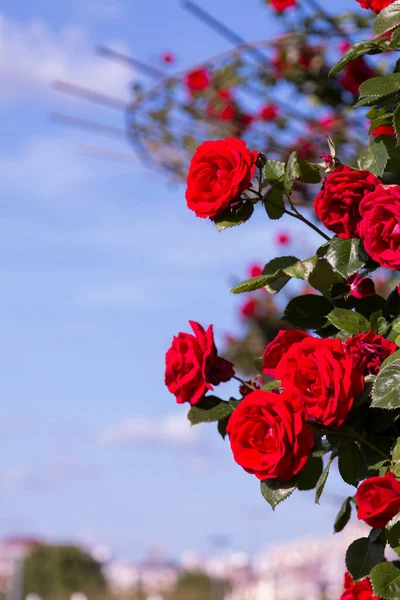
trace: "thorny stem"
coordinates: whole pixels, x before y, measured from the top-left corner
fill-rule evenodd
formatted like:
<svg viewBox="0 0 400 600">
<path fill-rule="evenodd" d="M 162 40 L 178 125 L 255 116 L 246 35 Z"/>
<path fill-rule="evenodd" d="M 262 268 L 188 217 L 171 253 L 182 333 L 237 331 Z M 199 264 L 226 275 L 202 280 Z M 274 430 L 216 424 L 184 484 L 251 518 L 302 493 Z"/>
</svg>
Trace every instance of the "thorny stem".
<svg viewBox="0 0 400 600">
<path fill-rule="evenodd" d="M 235 375 L 234 374 L 233 379 L 235 379 L 252 390 L 255 391 L 257 388 L 252 385 L 249 383 L 240 378 Z"/>
</svg>

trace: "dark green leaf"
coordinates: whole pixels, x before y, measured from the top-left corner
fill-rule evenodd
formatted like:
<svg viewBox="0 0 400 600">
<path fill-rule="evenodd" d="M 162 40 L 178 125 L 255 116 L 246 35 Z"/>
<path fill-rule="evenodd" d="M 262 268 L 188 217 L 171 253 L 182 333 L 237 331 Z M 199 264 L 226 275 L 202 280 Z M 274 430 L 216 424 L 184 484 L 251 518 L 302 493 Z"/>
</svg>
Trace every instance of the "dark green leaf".
<svg viewBox="0 0 400 600">
<path fill-rule="evenodd" d="M 388 542 L 390 546 L 397 555 L 400 556 L 400 520 L 391 527 L 386 527 L 386 537 Z"/>
<path fill-rule="evenodd" d="M 396 567 L 393 563 L 387 562 L 375 565 L 370 574 L 370 576 L 373 588 L 374 594 L 385 599 L 398 599 L 400 596 L 400 569 Z"/>
<path fill-rule="evenodd" d="M 308 460 L 305 466 L 301 471 L 299 480 L 297 484 L 297 488 L 302 491 L 311 490 L 315 488 L 318 482 L 323 470 L 323 461 L 321 457 L 312 456 Z"/>
<path fill-rule="evenodd" d="M 351 336 L 360 333 L 368 331 L 370 328 L 370 323 L 364 316 L 354 311 L 348 309 L 336 308 L 326 316 L 328 321 L 340 330 Z"/>
<path fill-rule="evenodd" d="M 319 167 L 303 159 L 298 159 L 297 169 L 296 170 L 298 177 L 301 181 L 306 183 L 313 184 L 320 183 L 322 179 L 320 169 Z"/>
<path fill-rule="evenodd" d="M 345 278 L 349 278 L 353 274 L 363 267 L 364 262 L 359 255 L 360 241 L 357 239 L 343 240 L 339 238 L 333 238 L 330 242 L 326 257 L 330 265 Z"/>
<path fill-rule="evenodd" d="M 188 413 L 188 418 L 191 424 L 193 425 L 201 423 L 212 422 L 219 421 L 229 416 L 233 412 L 233 408 L 228 402 L 220 401 L 217 405 L 211 408 L 207 409 L 200 408 L 196 405 L 191 407 Z"/>
<path fill-rule="evenodd" d="M 332 310 L 333 306 L 331 302 L 322 296 L 319 296 L 311 294 L 307 294 L 293 298 L 288 304 L 284 312 L 283 319 L 286 320 L 293 325 L 305 329 L 318 329 L 325 324 L 325 317 Z"/>
<path fill-rule="evenodd" d="M 289 276 L 288 278 L 282 270 L 298 262 L 298 258 L 291 256 L 284 256 L 273 259 L 268 263 L 265 266 L 263 270 L 263 275 L 245 280 L 233 288 L 230 292 L 235 294 L 252 291 L 264 287 L 272 281 L 284 277 L 288 282 Z"/>
<path fill-rule="evenodd" d="M 352 497 L 347 497 L 343 503 L 339 511 L 334 523 L 334 532 L 337 533 L 343 530 L 347 524 L 351 516 L 352 507 L 351 503 L 352 501 Z"/>
<path fill-rule="evenodd" d="M 364 478 L 367 466 L 365 461 L 364 456 L 359 447 L 355 442 L 347 444 L 339 455 L 338 464 L 339 471 L 342 478 L 345 482 L 351 485 L 357 486 L 360 481 Z"/>
<path fill-rule="evenodd" d="M 267 181 L 271 182 L 275 182 L 280 180 L 284 176 L 285 168 L 285 163 L 280 161 L 274 160 L 267 160 L 264 169 L 264 177 Z"/>
<path fill-rule="evenodd" d="M 387 409 L 394 409 L 400 407 L 400 360 L 394 360 L 385 366 L 382 366 L 376 379 L 373 385 L 371 407 Z"/>
<path fill-rule="evenodd" d="M 363 41 L 357 42 L 348 48 L 348 49 L 330 71 L 329 76 L 340 71 L 350 62 L 359 58 L 372 51 L 379 50 L 379 44 L 371 40 L 365 40 Z"/>
<path fill-rule="evenodd" d="M 400 42 L 400 28 L 398 28 L 394 31 L 393 31 L 390 42 L 390 48 L 393 49 L 397 48 L 399 46 Z"/>
<path fill-rule="evenodd" d="M 276 506 L 290 496 L 296 487 L 293 483 L 283 483 L 276 479 L 269 480 L 261 481 L 260 486 L 261 492 L 266 501 L 269 503 L 274 511 Z"/>
<path fill-rule="evenodd" d="M 253 213 L 254 209 L 253 203 L 250 201 L 246 201 L 243 205 L 238 211 L 234 212 L 228 209 L 213 219 L 219 231 L 232 227 L 237 226 L 249 220 Z"/>
<path fill-rule="evenodd" d="M 315 503 L 317 503 L 318 504 L 326 483 L 329 473 L 330 467 L 336 455 L 333 451 L 331 455 L 328 460 L 327 464 L 321 474 L 316 485 Z"/>
<path fill-rule="evenodd" d="M 294 180 L 297 178 L 298 174 L 297 175 L 298 164 L 297 155 L 295 151 L 291 153 L 289 158 L 285 169 L 284 182 L 284 186 L 287 193 L 289 195 L 291 194 Z"/>
<path fill-rule="evenodd" d="M 400 90 L 400 74 L 396 73 L 394 74 L 371 78 L 367 80 L 360 85 L 359 92 L 360 98 L 368 97 L 379 98 L 396 93 Z"/>
<path fill-rule="evenodd" d="M 268 382 L 261 387 L 262 390 L 267 391 L 272 391 L 278 389 L 280 386 L 280 380 L 274 380 L 269 382 Z"/>
<path fill-rule="evenodd" d="M 379 13 L 373 26 L 374 37 L 378 37 L 381 36 L 385 33 L 397 27 L 400 23 L 400 1 L 397 0 L 385 8 Z"/>
<path fill-rule="evenodd" d="M 397 145 L 399 145 L 400 137 L 400 105 L 398 105 L 394 113 L 393 118 L 393 122 L 392 120 L 394 130 L 395 130 L 397 141 Z"/>
<path fill-rule="evenodd" d="M 263 202 L 266 211 L 269 218 L 273 220 L 276 220 L 281 218 L 285 211 L 285 205 L 283 197 L 283 190 L 279 188 L 272 187 L 268 192 Z"/>
<path fill-rule="evenodd" d="M 382 562 L 384 555 L 384 545 L 380 543 L 373 543 L 367 538 L 361 538 L 354 541 L 347 550 L 346 555 L 346 566 L 354 581 L 356 582 L 368 576 L 374 566 Z"/>
<path fill-rule="evenodd" d="M 325 295 L 331 287 L 335 279 L 335 274 L 331 266 L 326 259 L 322 258 L 316 264 L 314 268 L 310 274 L 309 273 L 308 281 L 311 286 Z"/>
<path fill-rule="evenodd" d="M 386 167 L 389 158 L 389 154 L 383 140 L 374 139 L 370 144 L 366 151 L 359 157 L 358 164 L 359 168 L 370 171 L 378 177 L 382 177 Z"/>
<path fill-rule="evenodd" d="M 223 419 L 219 420 L 217 426 L 218 432 L 224 440 L 227 434 L 227 431 L 226 431 L 230 416 L 228 416 Z"/>
</svg>

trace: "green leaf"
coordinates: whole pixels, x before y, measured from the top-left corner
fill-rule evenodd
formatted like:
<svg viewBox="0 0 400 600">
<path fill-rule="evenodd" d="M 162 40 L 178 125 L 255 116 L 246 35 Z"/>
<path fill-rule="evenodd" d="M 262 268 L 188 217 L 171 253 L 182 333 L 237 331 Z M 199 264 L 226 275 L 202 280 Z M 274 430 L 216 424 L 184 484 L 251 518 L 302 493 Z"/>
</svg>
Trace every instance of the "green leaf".
<svg viewBox="0 0 400 600">
<path fill-rule="evenodd" d="M 329 77 L 330 76 L 340 71 L 350 62 L 354 60 L 358 59 L 372 51 L 379 51 L 379 44 L 371 40 L 363 40 L 356 43 L 349 47 L 347 51 L 343 55 L 339 61 L 333 66 L 329 73 Z"/>
<path fill-rule="evenodd" d="M 321 474 L 316 485 L 315 503 L 318 504 L 326 483 L 329 473 L 330 467 L 333 461 L 336 456 L 336 452 L 332 452 L 328 460 L 327 464 Z"/>
<path fill-rule="evenodd" d="M 331 266 L 326 259 L 322 258 L 316 264 L 314 268 L 308 277 L 308 281 L 311 286 L 325 295 L 329 290 L 333 284 L 335 280 L 335 274 Z"/>
<path fill-rule="evenodd" d="M 329 322 L 340 330 L 351 336 L 359 333 L 366 332 L 370 329 L 370 322 L 362 315 L 354 311 L 347 309 L 337 308 L 330 312 L 326 317 Z"/>
<path fill-rule="evenodd" d="M 267 160 L 264 169 L 263 173 L 264 175 L 264 179 L 270 182 L 275 182 L 280 180 L 283 178 L 285 171 L 285 163 L 280 161 L 274 160 Z"/>
<path fill-rule="evenodd" d="M 218 432 L 224 440 L 227 434 L 227 426 L 229 421 L 230 415 L 218 421 L 217 428 Z"/>
<path fill-rule="evenodd" d="M 373 139 L 366 151 L 361 155 L 358 161 L 358 165 L 360 169 L 371 171 L 373 173 L 378 177 L 382 177 L 386 167 L 389 158 L 389 154 L 383 140 Z"/>
<path fill-rule="evenodd" d="M 346 445 L 339 455 L 338 464 L 339 471 L 342 478 L 345 482 L 351 485 L 357 486 L 360 481 L 364 478 L 367 466 L 365 461 L 364 456 L 359 447 L 355 442 Z"/>
<path fill-rule="evenodd" d="M 279 188 L 273 187 L 268 191 L 266 196 L 263 201 L 263 204 L 267 213 L 268 217 L 273 220 L 277 220 L 281 218 L 285 211 L 285 205 L 283 197 L 283 190 Z"/>
<path fill-rule="evenodd" d="M 385 366 L 382 365 L 377 377 L 373 385 L 371 407 L 387 409 L 394 409 L 400 407 L 400 360 L 394 360 Z"/>
<path fill-rule="evenodd" d="M 400 520 L 391 527 L 387 527 L 385 531 L 386 531 L 386 538 L 390 546 L 395 553 L 400 557 Z"/>
<path fill-rule="evenodd" d="M 397 0 L 385 8 L 379 13 L 373 26 L 373 32 L 375 37 L 381 36 L 385 33 L 397 27 L 400 23 L 400 1 Z"/>
<path fill-rule="evenodd" d="M 326 257 L 332 268 L 340 273 L 346 279 L 363 267 L 364 263 L 360 256 L 360 240 L 357 239 L 343 240 L 339 238 L 334 238 L 330 241 L 326 256 Z"/>
<path fill-rule="evenodd" d="M 269 382 L 268 382 L 261 387 L 262 390 L 267 391 L 272 391 L 278 389 L 280 386 L 280 380 L 274 380 Z"/>
<path fill-rule="evenodd" d="M 290 195 L 292 191 L 293 185 L 294 180 L 298 177 L 298 164 L 297 155 L 295 151 L 293 151 L 290 156 L 287 163 L 285 170 L 284 179 L 284 187 L 288 195 Z"/>
<path fill-rule="evenodd" d="M 232 227 L 237 226 L 249 220 L 253 213 L 254 209 L 253 203 L 250 201 L 248 201 L 243 204 L 241 208 L 235 212 L 232 212 L 229 208 L 220 215 L 212 219 L 216 226 L 219 231 Z"/>
<path fill-rule="evenodd" d="M 400 569 L 396 567 L 393 563 L 387 562 L 375 565 L 370 574 L 370 576 L 373 588 L 374 594 L 385 599 L 398 599 L 400 596 Z"/>
<path fill-rule="evenodd" d="M 289 482 L 283 483 L 276 479 L 267 480 L 261 481 L 260 486 L 261 492 L 266 501 L 269 503 L 273 510 L 275 510 L 276 506 L 290 496 L 296 488 L 296 486 Z"/>
<path fill-rule="evenodd" d="M 323 470 L 323 461 L 321 457 L 312 456 L 308 460 L 306 464 L 300 473 L 300 477 L 296 487 L 301 491 L 306 491 L 311 490 L 315 488 L 318 482 Z"/>
<path fill-rule="evenodd" d="M 332 310 L 333 306 L 331 302 L 324 297 L 311 294 L 306 294 L 293 298 L 287 305 L 284 312 L 283 319 L 286 320 L 293 325 L 305 329 L 318 329 L 324 325 L 326 316 Z"/>
<path fill-rule="evenodd" d="M 390 42 L 390 47 L 391 49 L 395 49 L 399 46 L 400 42 L 400 28 L 398 28 L 394 31 L 393 31 Z"/>
<path fill-rule="evenodd" d="M 303 159 L 298 159 L 296 171 L 299 179 L 303 182 L 311 184 L 315 184 L 320 183 L 322 179 L 320 169 L 319 167 Z"/>
<path fill-rule="evenodd" d="M 367 538 L 361 538 L 354 541 L 347 550 L 346 555 L 346 566 L 350 574 L 355 582 L 359 581 L 367 576 L 371 573 L 371 569 L 376 565 L 382 562 L 384 555 L 384 545 L 380 543 L 373 543 Z"/>
<path fill-rule="evenodd" d="M 232 406 L 228 403 L 223 401 L 219 401 L 219 403 L 214 406 L 210 408 L 200 408 L 199 406 L 195 405 L 191 407 L 188 413 L 188 418 L 192 426 L 193 425 L 202 423 L 219 421 L 229 416 L 234 410 Z"/>
<path fill-rule="evenodd" d="M 291 256 L 284 256 L 273 259 L 268 263 L 265 266 L 263 270 L 263 275 L 245 280 L 234 287 L 230 292 L 234 294 L 253 291 L 261 288 L 272 282 L 274 280 L 281 278 L 285 278 L 285 282 L 281 287 L 290 279 L 282 270 L 298 262 L 298 258 Z"/>
<path fill-rule="evenodd" d="M 394 113 L 392 122 L 394 130 L 395 130 L 397 142 L 397 145 L 399 145 L 400 137 L 400 105 L 398 105 Z"/>
<path fill-rule="evenodd" d="M 381 98 L 400 91 L 400 73 L 395 73 L 393 74 L 371 78 L 367 80 L 360 85 L 359 92 L 360 98 L 368 97 L 371 98 Z"/>
<path fill-rule="evenodd" d="M 352 501 L 352 497 L 347 497 L 344 501 L 338 513 L 334 523 L 334 532 L 337 533 L 343 530 L 346 525 L 350 519 L 351 515 L 352 507 L 351 503 Z"/>
</svg>

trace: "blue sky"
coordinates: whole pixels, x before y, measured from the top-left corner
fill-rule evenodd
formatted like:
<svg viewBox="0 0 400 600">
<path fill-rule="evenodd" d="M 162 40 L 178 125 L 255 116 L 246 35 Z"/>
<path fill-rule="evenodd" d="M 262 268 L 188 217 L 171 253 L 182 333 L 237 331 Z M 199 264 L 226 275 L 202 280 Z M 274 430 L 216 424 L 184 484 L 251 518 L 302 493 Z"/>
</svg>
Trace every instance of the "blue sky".
<svg viewBox="0 0 400 600">
<path fill-rule="evenodd" d="M 81 152 L 84 145 L 100 142 L 88 134 L 62 129 L 50 122 L 49 113 L 55 110 L 123 126 L 121 116 L 62 96 L 50 88 L 53 79 L 65 79 L 126 99 L 135 73 L 94 55 L 94 46 L 103 42 L 154 64 L 165 49 L 176 52 L 182 69 L 226 48 L 228 44 L 184 12 L 176 0 L 72 0 L 67 4 L 47 0 L 3 2 L 0 14 L 0 64 L 1 106 L 0 179 L 2 183 L 0 222 L 0 331 L 1 394 L 0 535 L 33 533 L 52 539 L 78 539 L 109 544 L 120 557 L 140 557 L 153 543 L 162 546 L 171 557 L 189 549 L 208 552 L 213 534 L 229 534 L 232 548 L 255 552 L 278 540 L 309 534 L 330 533 L 337 506 L 328 500 L 313 511 L 309 494 L 298 494 L 273 513 L 259 495 L 258 482 L 233 463 L 228 445 L 216 436 L 213 426 L 190 430 L 185 420 L 186 407 L 178 406 L 163 385 L 164 355 L 174 333 L 188 329 L 187 319 L 214 324 L 219 338 L 237 326 L 237 300 L 229 295 L 229 276 L 242 275 L 248 262 L 268 260 L 274 254 L 273 229 L 261 215 L 245 226 L 219 235 L 211 223 L 198 220 L 186 209 L 183 188 L 168 188 L 162 180 L 136 166 L 96 160 Z M 200 3 L 237 29 L 244 37 L 258 39 L 274 33 L 279 27 L 261 1 L 204 0 Z M 303 230 L 299 243 L 312 244 L 312 238 Z M 129 145 L 121 143 L 114 148 L 129 152 Z"/>
</svg>

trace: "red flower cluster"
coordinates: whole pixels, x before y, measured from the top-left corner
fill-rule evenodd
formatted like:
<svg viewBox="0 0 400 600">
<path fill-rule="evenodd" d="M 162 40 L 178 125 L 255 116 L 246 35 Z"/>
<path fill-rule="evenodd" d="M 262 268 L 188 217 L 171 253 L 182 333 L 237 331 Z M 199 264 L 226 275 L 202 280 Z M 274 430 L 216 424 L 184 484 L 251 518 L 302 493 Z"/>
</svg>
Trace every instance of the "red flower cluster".
<svg viewBox="0 0 400 600">
<path fill-rule="evenodd" d="M 344 69 L 342 76 L 338 79 L 343 88 L 351 92 L 354 96 L 358 96 L 360 85 L 370 78 L 376 76 L 376 73 L 363 58 L 362 58 L 349 62 Z"/>
<path fill-rule="evenodd" d="M 389 470 L 383 477 L 371 477 L 363 481 L 358 488 L 355 497 L 358 509 L 357 515 L 359 519 L 364 521 L 371 527 L 380 528 L 384 528 L 390 520 L 400 512 L 400 482 Z"/>
<path fill-rule="evenodd" d="M 255 475 L 259 479 L 274 479 L 279 478 L 283 481 L 288 481 L 301 471 L 310 455 L 314 444 L 314 434 L 305 421 L 304 405 L 299 396 L 286 391 L 279 395 L 261 390 L 257 390 L 246 396 L 232 414 L 228 423 L 227 429 L 233 454 L 235 461 L 248 472 Z"/>
<path fill-rule="evenodd" d="M 379 334 L 374 334 L 372 329 L 365 333 L 361 333 L 345 340 L 344 345 L 345 353 L 352 358 L 354 368 L 358 370 L 365 375 L 372 374 L 377 374 L 383 361 L 397 350 L 397 345 L 393 342 L 384 338 Z"/>
<path fill-rule="evenodd" d="M 200 68 L 192 71 L 187 74 L 184 81 L 190 93 L 193 94 L 200 92 L 206 89 L 210 84 L 211 80 L 211 76 L 208 70 L 204 68 Z"/>
<path fill-rule="evenodd" d="M 234 374 L 232 363 L 218 356 L 214 340 L 212 325 L 206 330 L 199 324 L 190 320 L 190 324 L 195 335 L 180 332 L 173 340 L 172 345 L 166 354 L 165 382 L 170 392 L 175 394 L 177 403 L 188 402 L 192 405 L 198 403 L 208 390 L 213 390 L 213 386 L 231 379 Z"/>
<path fill-rule="evenodd" d="M 376 13 L 378 13 L 383 9 L 393 3 L 394 0 L 357 0 L 362 8 L 367 9 L 373 10 Z"/>
<path fill-rule="evenodd" d="M 328 229 L 335 232 L 341 239 L 349 239 L 353 237 L 359 237 L 359 228 L 361 219 L 360 210 L 360 202 L 368 192 L 373 191 L 380 182 L 371 172 L 363 170 L 356 170 L 344 165 L 339 165 L 326 177 L 322 188 L 315 200 L 314 207 L 316 214 Z"/>
<path fill-rule="evenodd" d="M 378 596 L 373 595 L 373 591 L 371 583 L 368 577 L 355 584 L 352 578 L 347 571 L 344 578 L 344 590 L 339 600 L 380 600 Z"/>
<path fill-rule="evenodd" d="M 203 218 L 209 217 L 214 218 L 226 210 L 233 201 L 237 201 L 243 192 L 248 189 L 256 168 L 255 163 L 258 156 L 258 151 L 251 152 L 243 141 L 233 138 L 228 138 L 217 141 L 206 141 L 197 148 L 190 165 L 187 181 L 186 197 L 188 208 L 194 211 L 197 216 Z"/>
<path fill-rule="evenodd" d="M 308 418 L 327 426 L 339 427 L 344 423 L 353 404 L 355 396 L 361 393 L 364 387 L 364 378 L 361 372 L 354 367 L 351 357 L 347 355 L 340 339 L 320 339 L 309 336 L 299 342 L 294 344 L 284 353 L 275 370 L 275 377 L 281 380 L 281 386 L 285 389 L 298 394 L 303 398 L 307 410 Z"/>
</svg>

